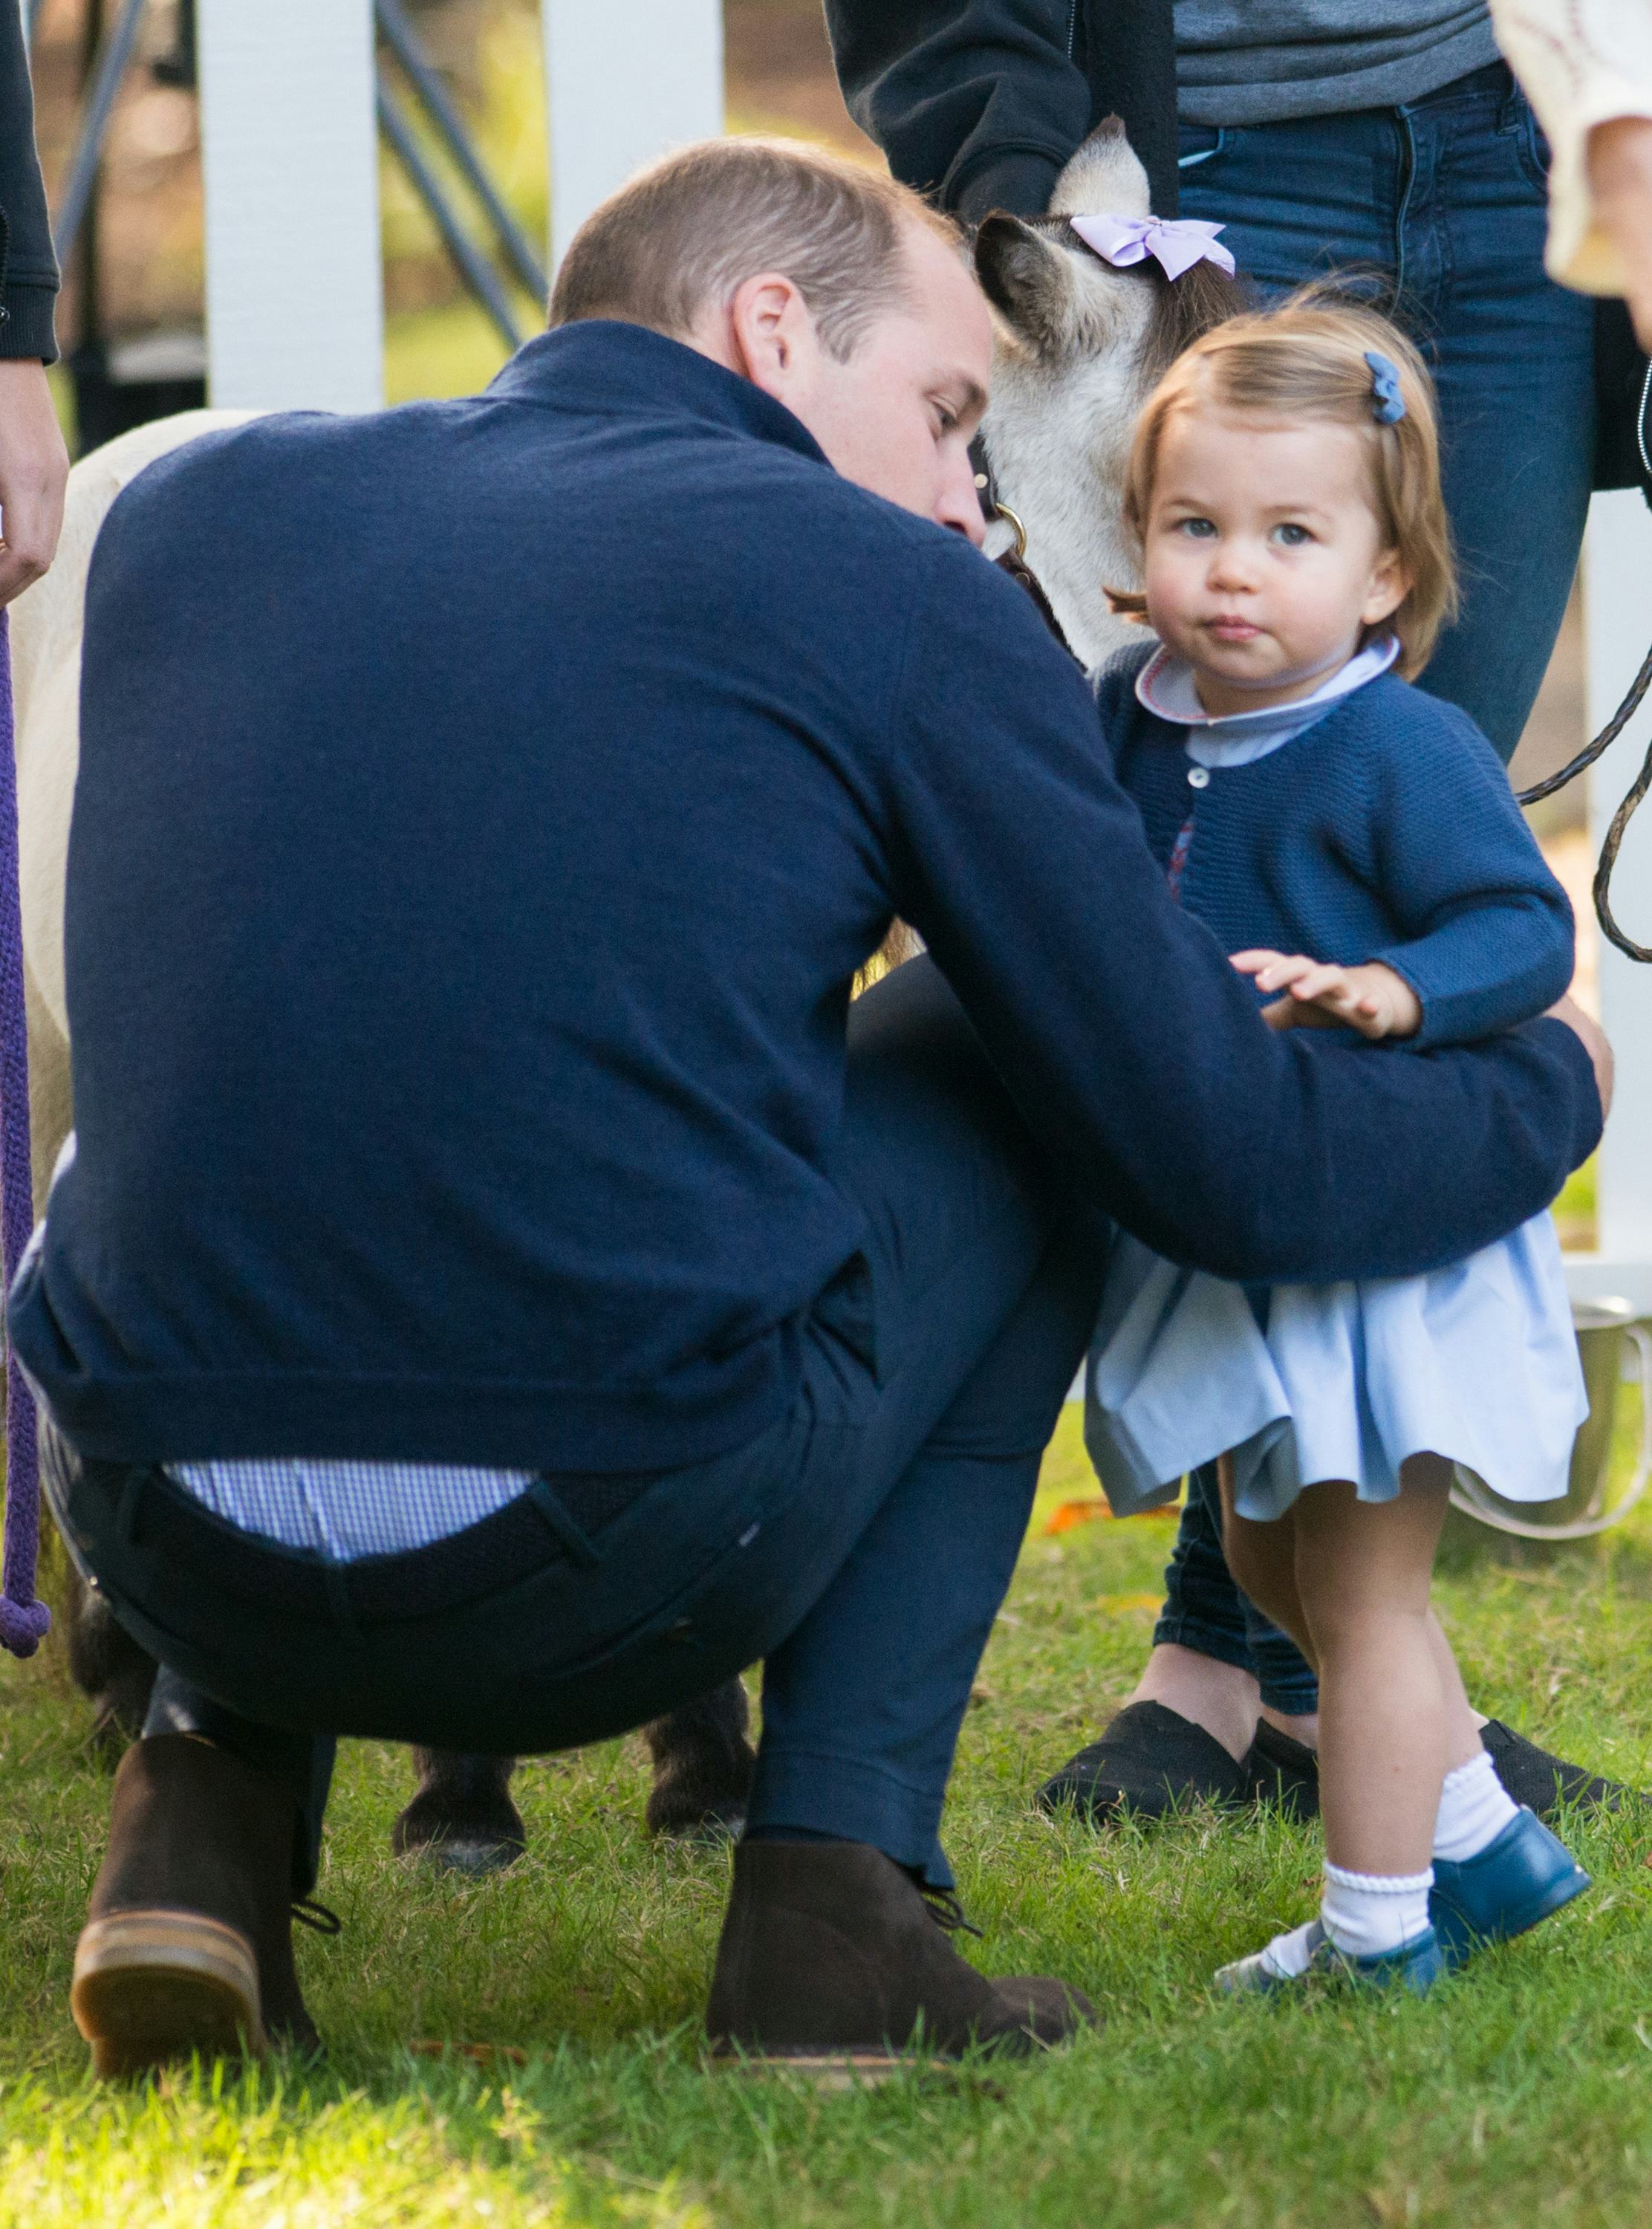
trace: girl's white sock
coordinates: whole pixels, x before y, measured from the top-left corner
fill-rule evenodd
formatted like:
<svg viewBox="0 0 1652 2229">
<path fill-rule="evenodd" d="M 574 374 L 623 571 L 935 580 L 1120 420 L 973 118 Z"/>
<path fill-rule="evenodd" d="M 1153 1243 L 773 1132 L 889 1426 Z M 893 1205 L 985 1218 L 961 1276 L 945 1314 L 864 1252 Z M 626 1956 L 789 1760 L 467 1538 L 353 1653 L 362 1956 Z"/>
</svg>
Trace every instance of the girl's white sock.
<svg viewBox="0 0 1652 2229">
<path fill-rule="evenodd" d="M 1272 1939 L 1260 1955 L 1263 1970 L 1275 1979 L 1293 1980 L 1301 1978 L 1307 1971 L 1319 1933 L 1311 1922 Z"/>
<path fill-rule="evenodd" d="M 1491 1756 L 1484 1751 L 1444 1776 L 1433 1840 L 1432 1854 L 1437 1859 L 1459 1863 L 1478 1855 L 1518 1816 L 1518 1808 L 1497 1778 Z"/>
<path fill-rule="evenodd" d="M 1429 1927 L 1428 1897 L 1433 1880 L 1432 1868 L 1412 1876 L 1380 1876 L 1354 1872 L 1326 1861 L 1324 1867 L 1325 1888 L 1319 1916 L 1328 1940 L 1347 1956 L 1367 1957 L 1397 1950 L 1423 1933 Z"/>
</svg>

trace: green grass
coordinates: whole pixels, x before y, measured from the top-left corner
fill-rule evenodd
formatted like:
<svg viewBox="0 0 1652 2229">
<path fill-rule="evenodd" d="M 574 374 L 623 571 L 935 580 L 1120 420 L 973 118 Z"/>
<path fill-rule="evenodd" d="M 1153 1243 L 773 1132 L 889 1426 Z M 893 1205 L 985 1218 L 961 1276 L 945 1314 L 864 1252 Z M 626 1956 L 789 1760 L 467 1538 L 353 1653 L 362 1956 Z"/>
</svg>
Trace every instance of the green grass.
<svg viewBox="0 0 1652 2229">
<path fill-rule="evenodd" d="M 387 1830 L 409 1786 L 404 1756 L 368 1744 L 345 1749 L 322 1891 L 345 1918 L 342 1939 L 299 1944 L 306 1989 L 332 2052 L 324 2070 L 189 2071 L 128 2091 L 91 2084 L 65 2005 L 72 1947 L 104 1832 L 108 1783 L 83 1749 L 86 1713 L 50 1662 L 0 1675 L 6 1827 L 0 1839 L 0 2229 L 321 2229 L 459 2224 L 971 2225 L 1580 2225 L 1643 2219 L 1652 2155 L 1652 1819 L 1577 1822 L 1572 1838 L 1598 1885 L 1573 1912 L 1417 2005 L 1337 2000 L 1283 2007 L 1216 2001 L 1207 1987 L 1213 1967 L 1311 1911 L 1319 1848 L 1312 1831 L 1201 1815 L 1104 1838 L 1034 1815 L 1028 1796 L 1126 1690 L 1148 1640 L 1169 1526 L 1092 1522 L 1051 1540 L 1035 1526 L 969 1717 L 946 1832 L 989 1970 L 1060 1970 L 1094 1995 L 1105 2025 L 1048 2060 L 837 2097 L 702 2072 L 695 2039 L 727 1877 L 725 1858 L 651 1847 L 641 1830 L 646 1763 L 634 1741 L 527 1766 L 520 1782 L 532 1851 L 510 1876 L 452 1885 L 400 1869 Z M 1652 1626 L 1652 1522 L 1592 1548 L 1508 1564 L 1452 1552 L 1439 1598 L 1482 1705 L 1623 1776 L 1652 1779 L 1643 1712 Z M 1088 1491 L 1070 1410 L 1048 1464 L 1043 1504 Z M 414 2058 L 419 2038 L 522 2046 L 526 2063 Z"/>
<path fill-rule="evenodd" d="M 1574 1171 L 1555 1202 L 1553 1211 L 1564 1248 L 1592 1248 L 1597 1242 L 1598 1185 L 1598 1157 L 1593 1156 Z"/>
</svg>

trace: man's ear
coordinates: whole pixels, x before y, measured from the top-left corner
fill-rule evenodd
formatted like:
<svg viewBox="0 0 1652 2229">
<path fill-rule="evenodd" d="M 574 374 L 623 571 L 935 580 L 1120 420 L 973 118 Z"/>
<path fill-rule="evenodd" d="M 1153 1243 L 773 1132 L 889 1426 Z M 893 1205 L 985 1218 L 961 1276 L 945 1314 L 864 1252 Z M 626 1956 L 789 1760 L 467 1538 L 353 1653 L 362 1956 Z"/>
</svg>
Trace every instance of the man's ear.
<svg viewBox="0 0 1652 2229">
<path fill-rule="evenodd" d="M 1396 549 L 1388 549 L 1380 555 L 1373 569 L 1370 587 L 1362 607 L 1361 619 L 1366 626 L 1373 626 L 1393 616 L 1414 585 L 1414 575 Z"/>
<path fill-rule="evenodd" d="M 791 278 L 770 271 L 741 281 L 729 302 L 727 314 L 730 350 L 735 369 L 759 388 L 783 401 L 803 367 L 800 361 L 814 336 L 813 323 L 802 294 Z"/>
</svg>

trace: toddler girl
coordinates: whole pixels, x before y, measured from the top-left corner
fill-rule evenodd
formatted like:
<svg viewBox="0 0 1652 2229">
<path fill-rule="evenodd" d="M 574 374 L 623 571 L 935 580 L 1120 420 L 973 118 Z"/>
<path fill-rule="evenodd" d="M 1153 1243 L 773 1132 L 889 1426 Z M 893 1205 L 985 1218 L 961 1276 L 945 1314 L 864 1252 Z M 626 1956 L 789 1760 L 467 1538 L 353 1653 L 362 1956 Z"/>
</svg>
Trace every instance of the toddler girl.
<svg viewBox="0 0 1652 2229">
<path fill-rule="evenodd" d="M 1571 911 L 1528 834 L 1493 750 L 1463 712 L 1412 687 L 1455 600 L 1431 383 L 1412 346 L 1374 313 L 1307 300 L 1229 321 L 1177 360 L 1145 408 L 1128 473 L 1125 518 L 1143 546 L 1145 594 L 1114 601 L 1150 621 L 1161 645 L 1121 654 L 1094 677 L 1105 729 L 1173 889 L 1252 980 L 1271 1024 L 1354 1031 L 1393 1059 L 1495 1032 L 1539 1014 L 1566 992 L 1573 964 Z M 1318 1670 L 1326 1879 L 1319 1916 L 1217 1976 L 1227 1989 L 1284 1987 L 1317 1969 L 1422 1989 L 1476 1942 L 1521 1932 L 1589 1885 L 1560 1843 L 1501 1789 L 1428 1596 L 1454 1462 L 1516 1501 L 1559 1496 L 1585 1403 L 1555 1235 L 1546 1215 L 1482 1253 L 1412 1280 L 1250 1289 L 1177 1269 L 1126 1237 L 1117 1243 L 1089 1372 L 1087 1438 L 1109 1499 L 1124 1512 L 1163 1499 L 1192 1468 L 1220 1456 L 1227 1560 L 1240 1587 L 1297 1641 Z"/>
</svg>

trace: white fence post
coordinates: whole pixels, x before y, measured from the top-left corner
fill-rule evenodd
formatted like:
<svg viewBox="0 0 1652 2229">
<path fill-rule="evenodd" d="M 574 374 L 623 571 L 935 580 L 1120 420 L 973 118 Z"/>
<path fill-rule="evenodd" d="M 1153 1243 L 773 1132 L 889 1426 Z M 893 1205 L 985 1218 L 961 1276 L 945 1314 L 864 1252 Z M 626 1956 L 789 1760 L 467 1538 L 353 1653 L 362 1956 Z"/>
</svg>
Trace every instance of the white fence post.
<svg viewBox="0 0 1652 2229">
<path fill-rule="evenodd" d="M 673 145 L 721 133 L 724 117 L 722 0 L 542 0 L 548 122 L 553 267 L 585 216 L 638 167 Z"/>
<path fill-rule="evenodd" d="M 383 324 L 372 0 L 198 0 L 209 398 L 215 407 L 362 410 L 379 407 L 383 396 Z"/>
<path fill-rule="evenodd" d="M 1569 1282 L 1575 1298 L 1620 1296 L 1652 1315 L 1652 968 L 1630 960 L 1601 937 L 1599 983 L 1602 1020 L 1617 1053 L 1617 1096 L 1598 1162 L 1598 1246 L 1596 1254 L 1568 1256 Z M 1584 554 L 1587 731 L 1598 733 L 1622 700 L 1652 637 L 1652 517 L 1637 491 L 1597 495 L 1592 503 Z M 1612 888 L 1613 909 L 1625 931 L 1641 943 L 1652 943 L 1652 806 L 1631 825 Z M 1652 703 L 1648 703 L 1591 774 L 1591 832 L 1597 851 L 1611 815 L 1636 771 L 1652 731 Z"/>
</svg>

